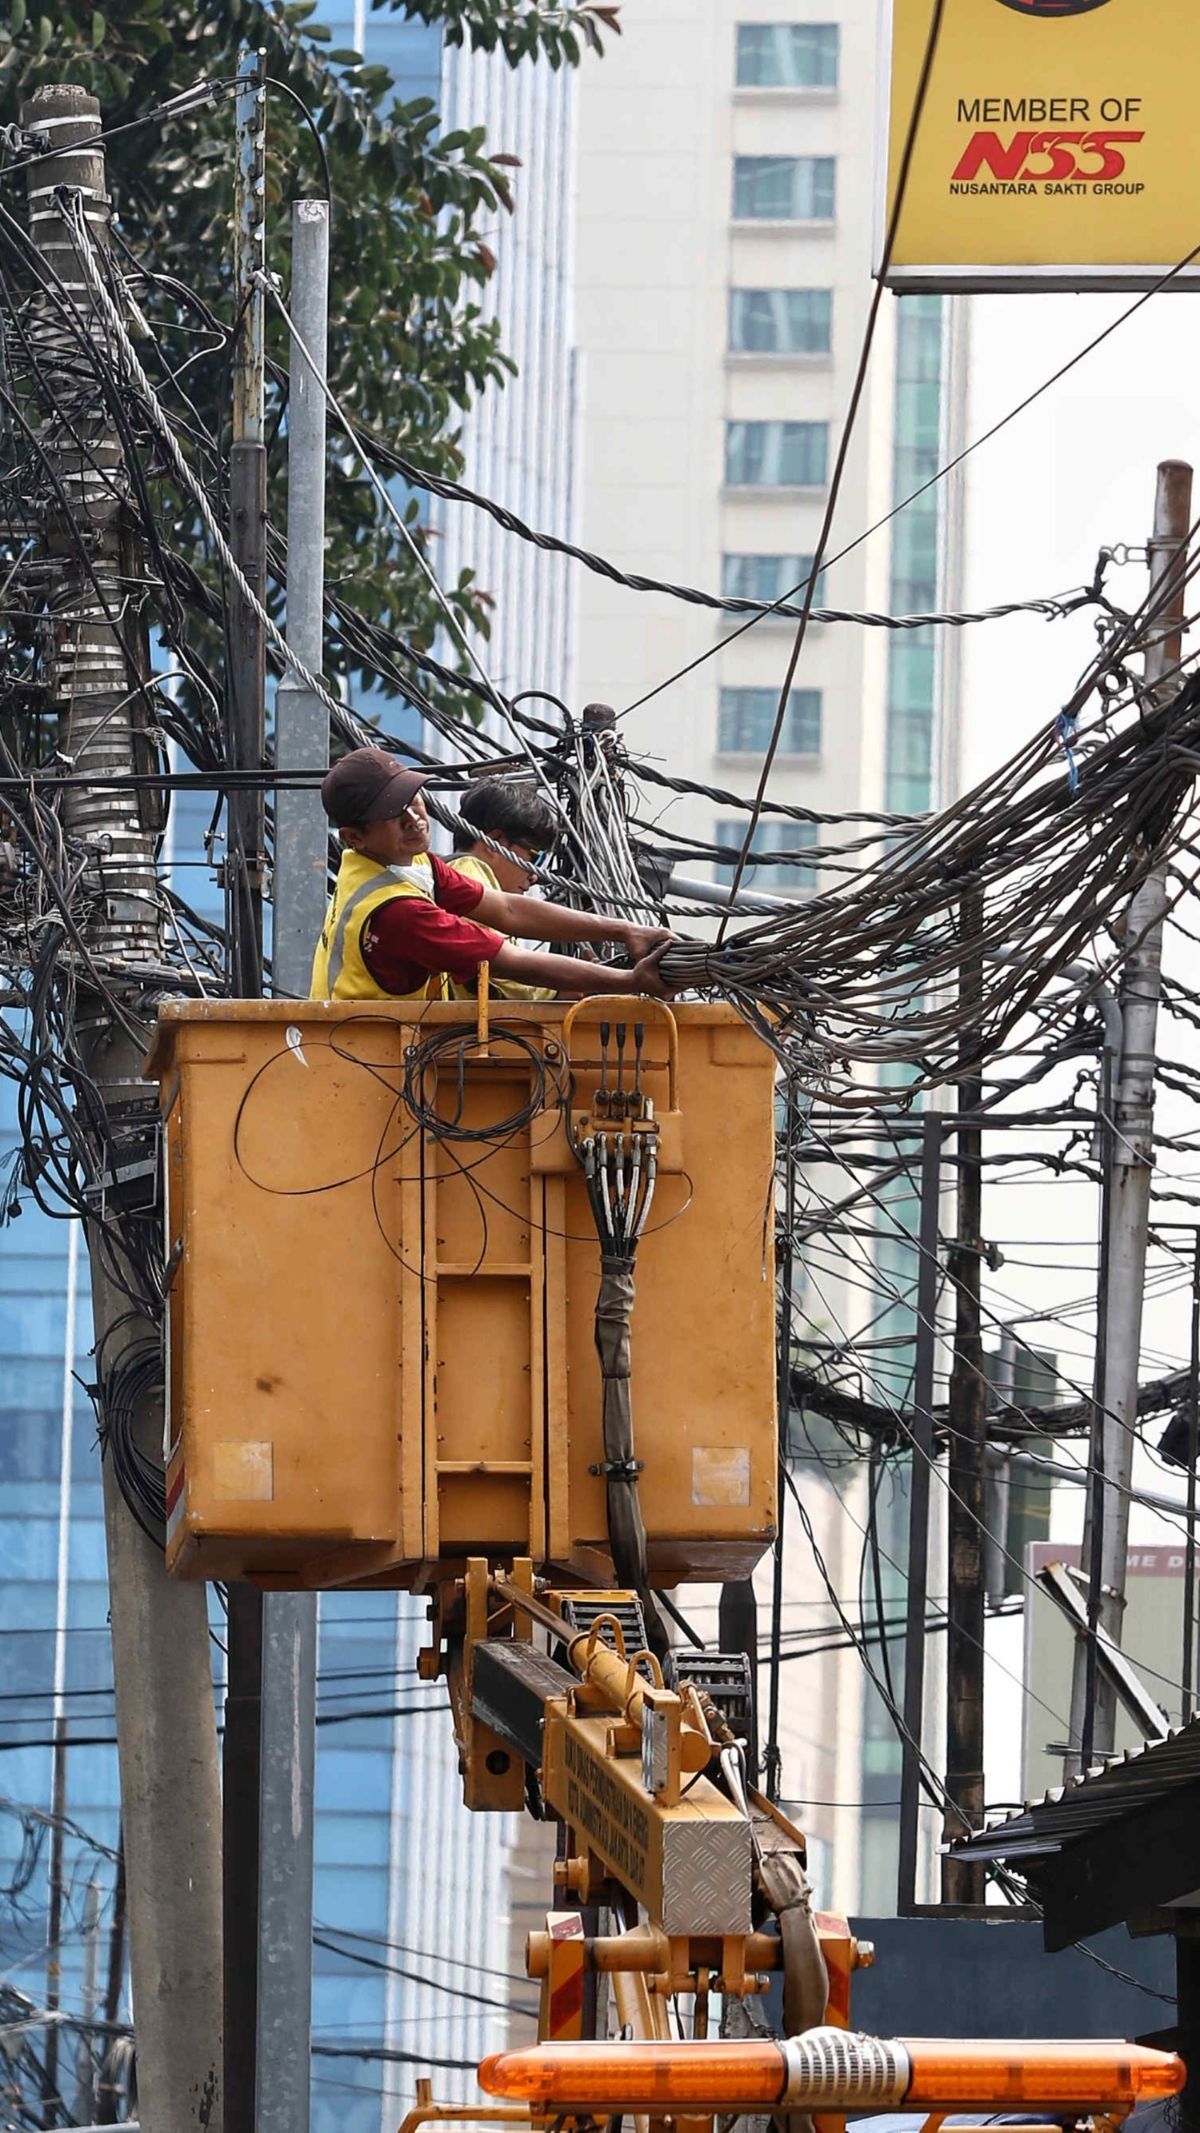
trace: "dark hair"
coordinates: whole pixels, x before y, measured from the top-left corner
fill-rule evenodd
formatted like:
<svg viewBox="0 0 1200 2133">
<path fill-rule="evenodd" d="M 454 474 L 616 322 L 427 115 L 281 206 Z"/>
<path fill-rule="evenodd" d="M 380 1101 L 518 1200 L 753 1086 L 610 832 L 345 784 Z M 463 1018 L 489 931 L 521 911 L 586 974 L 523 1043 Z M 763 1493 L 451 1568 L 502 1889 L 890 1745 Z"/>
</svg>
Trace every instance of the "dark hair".
<svg viewBox="0 0 1200 2133">
<path fill-rule="evenodd" d="M 519 845 L 531 851 L 542 851 L 553 843 L 558 827 L 553 808 L 543 794 L 528 780 L 499 777 L 479 781 L 463 791 L 459 803 L 460 825 L 454 832 L 454 848 L 458 853 L 470 850 L 480 833 L 502 844 Z"/>
</svg>

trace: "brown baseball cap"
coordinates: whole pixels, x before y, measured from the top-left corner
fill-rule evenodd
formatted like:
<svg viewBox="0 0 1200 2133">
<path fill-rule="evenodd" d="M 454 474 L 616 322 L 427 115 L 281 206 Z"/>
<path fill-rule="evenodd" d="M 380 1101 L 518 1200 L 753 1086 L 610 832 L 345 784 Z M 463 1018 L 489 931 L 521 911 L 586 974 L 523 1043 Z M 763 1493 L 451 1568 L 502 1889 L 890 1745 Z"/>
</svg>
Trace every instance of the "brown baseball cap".
<svg viewBox="0 0 1200 2133">
<path fill-rule="evenodd" d="M 425 773 L 403 766 L 392 753 L 376 746 L 364 746 L 348 752 L 329 770 L 321 785 L 321 799 L 326 813 L 335 826 L 357 828 L 402 815 L 425 781 Z"/>
</svg>

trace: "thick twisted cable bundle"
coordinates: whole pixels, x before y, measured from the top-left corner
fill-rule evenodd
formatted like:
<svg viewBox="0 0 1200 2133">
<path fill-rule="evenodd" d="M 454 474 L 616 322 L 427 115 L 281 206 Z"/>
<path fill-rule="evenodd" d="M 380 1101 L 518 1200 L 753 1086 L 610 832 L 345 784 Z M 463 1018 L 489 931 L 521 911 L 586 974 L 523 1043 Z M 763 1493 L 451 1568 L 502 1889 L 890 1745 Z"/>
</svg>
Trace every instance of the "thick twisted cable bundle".
<svg viewBox="0 0 1200 2133">
<path fill-rule="evenodd" d="M 672 985 L 721 993 L 735 1001 L 787 1064 L 831 1100 L 861 1106 L 871 1084 L 900 1079 L 913 1090 L 956 1080 L 966 1059 L 994 1055 L 1058 974 L 1118 918 L 1188 810 L 1200 757 L 1200 681 L 1192 676 L 1166 704 L 1117 722 L 1103 712 L 1075 747 L 1084 760 L 1074 792 L 1060 730 L 1043 731 L 998 771 L 945 811 L 894 831 L 877 859 L 839 887 L 731 935 L 720 946 L 690 941 L 668 951 L 661 966 Z M 957 999 L 960 968 L 973 955 L 984 958 L 987 980 L 969 1023 Z M 964 908 L 973 909 L 969 933 L 964 933 Z"/>
</svg>

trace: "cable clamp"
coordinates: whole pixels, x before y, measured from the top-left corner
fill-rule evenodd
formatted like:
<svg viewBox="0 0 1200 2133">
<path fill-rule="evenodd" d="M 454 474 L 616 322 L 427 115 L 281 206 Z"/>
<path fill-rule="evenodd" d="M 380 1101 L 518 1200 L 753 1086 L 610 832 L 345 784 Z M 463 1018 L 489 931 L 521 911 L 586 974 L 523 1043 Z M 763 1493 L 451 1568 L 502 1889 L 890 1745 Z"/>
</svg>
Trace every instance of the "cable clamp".
<svg viewBox="0 0 1200 2133">
<path fill-rule="evenodd" d="M 38 129 L 25 129 L 16 124 L 0 125 L 0 144 L 13 156 L 31 155 L 35 156 L 48 152 L 53 146 L 52 137 L 48 132 Z"/>
<path fill-rule="evenodd" d="M 1143 564 L 1149 561 L 1149 550 L 1145 544 L 1131 544 L 1123 542 L 1100 549 L 1101 561 L 1107 560 L 1117 567 L 1123 567 L 1128 564 L 1135 563 Z"/>
<path fill-rule="evenodd" d="M 628 1458 L 621 1460 L 608 1460 L 590 1465 L 588 1471 L 590 1475 L 607 1479 L 618 1479 L 633 1482 L 643 1472 L 645 1463 L 636 1459 Z"/>
<path fill-rule="evenodd" d="M 169 100 L 160 108 L 159 117 L 177 117 L 198 106 L 215 108 L 224 96 L 231 94 L 236 85 L 217 79 L 204 78 Z"/>
</svg>

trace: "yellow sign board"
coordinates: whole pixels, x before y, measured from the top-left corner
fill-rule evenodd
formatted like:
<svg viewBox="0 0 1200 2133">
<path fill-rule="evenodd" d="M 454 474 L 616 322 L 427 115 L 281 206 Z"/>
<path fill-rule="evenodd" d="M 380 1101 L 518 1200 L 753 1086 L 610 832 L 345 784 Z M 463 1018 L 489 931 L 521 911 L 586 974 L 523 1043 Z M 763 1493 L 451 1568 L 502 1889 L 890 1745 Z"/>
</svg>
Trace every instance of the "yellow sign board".
<svg viewBox="0 0 1200 2133">
<path fill-rule="evenodd" d="M 919 119 L 901 216 L 886 280 L 896 290 L 1147 288 L 1200 249 L 1200 0 L 945 0 L 928 87 Z M 935 14 L 935 0 L 892 0 L 891 100 L 888 166 L 888 221 Z M 1200 287 L 1200 256 L 1174 277 L 1171 286 Z"/>
</svg>

